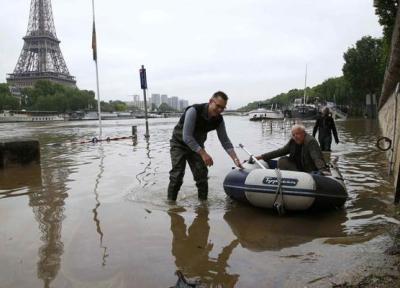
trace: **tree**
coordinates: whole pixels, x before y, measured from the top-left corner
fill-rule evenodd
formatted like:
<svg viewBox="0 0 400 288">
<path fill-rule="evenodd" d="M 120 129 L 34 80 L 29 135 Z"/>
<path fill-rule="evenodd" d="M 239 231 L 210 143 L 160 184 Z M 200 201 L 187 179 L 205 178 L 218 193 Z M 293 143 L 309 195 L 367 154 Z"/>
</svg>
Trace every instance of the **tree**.
<svg viewBox="0 0 400 288">
<path fill-rule="evenodd" d="M 399 4 L 398 5 L 398 0 L 375 0 L 374 3 L 375 10 L 375 14 L 377 15 L 379 20 L 379 24 L 383 26 L 383 40 L 382 51 L 383 55 L 382 57 L 381 64 L 383 68 L 387 66 L 388 61 L 391 47 L 392 36 L 396 18 L 396 16 Z"/>
<path fill-rule="evenodd" d="M 166 103 L 162 103 L 159 107 L 159 109 L 158 107 L 159 112 L 165 113 L 166 112 L 176 112 L 176 110 L 167 104 Z"/>
<path fill-rule="evenodd" d="M 361 40 L 357 41 L 355 47 L 351 47 L 344 54 L 345 63 L 342 70 L 344 75 L 345 80 L 349 83 L 353 93 L 352 103 L 363 103 L 365 95 L 370 94 L 374 94 L 379 95 L 383 81 L 384 71 L 381 66 L 382 56 L 382 40 L 370 37 L 371 36 L 364 36 Z"/>
<path fill-rule="evenodd" d="M 36 81 L 33 87 L 23 89 L 22 91 L 23 99 L 22 108 L 30 110 L 56 111 L 62 113 L 73 111 L 92 109 L 97 107 L 94 91 L 80 90 L 76 88 L 64 86 L 59 84 L 48 81 Z"/>
<path fill-rule="evenodd" d="M 100 103 L 101 111 L 104 112 L 114 112 L 114 107 L 112 106 L 113 105 L 104 101 L 101 101 Z"/>
<path fill-rule="evenodd" d="M 110 102 L 114 108 L 115 111 L 121 112 L 123 111 L 127 111 L 128 107 L 126 103 L 119 100 L 115 100 L 117 101 L 110 101 Z"/>
<path fill-rule="evenodd" d="M 151 103 L 150 107 L 150 111 L 157 111 L 157 107 L 156 104 L 152 103 Z"/>
<path fill-rule="evenodd" d="M 312 88 L 314 94 L 318 97 L 320 101 L 325 101 L 334 102 L 338 104 L 347 104 L 348 100 L 348 96 L 350 95 L 350 88 L 349 83 L 345 80 L 343 76 L 342 77 L 330 78 L 326 80 L 322 83 Z"/>
<path fill-rule="evenodd" d="M 0 86 L 0 110 L 15 110 L 19 108 L 19 99 L 13 96 L 12 95 L 7 84 L 5 83 L 1 83 Z"/>
<path fill-rule="evenodd" d="M 379 20 L 379 24 L 383 26 L 383 30 L 384 40 L 389 42 L 388 43 L 390 47 L 390 45 L 391 37 L 393 32 L 393 28 L 395 23 L 396 15 L 398 7 L 398 0 L 375 0 L 374 3 L 375 10 L 375 14 L 377 15 Z"/>
</svg>

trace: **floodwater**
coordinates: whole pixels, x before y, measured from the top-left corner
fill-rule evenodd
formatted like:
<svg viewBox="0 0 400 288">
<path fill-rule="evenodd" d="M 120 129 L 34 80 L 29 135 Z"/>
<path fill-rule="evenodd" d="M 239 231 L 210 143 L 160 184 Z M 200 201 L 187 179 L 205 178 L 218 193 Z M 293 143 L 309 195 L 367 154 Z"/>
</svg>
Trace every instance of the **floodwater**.
<svg viewBox="0 0 400 288">
<path fill-rule="evenodd" d="M 0 138 L 39 138 L 41 145 L 41 164 L 0 170 L 0 287 L 172 287 L 177 281 L 176 271 L 180 270 L 188 280 L 201 283 L 201 287 L 327 287 L 379 265 L 387 240 L 384 233 L 393 225 L 398 224 L 392 205 L 392 187 L 387 176 L 387 162 L 384 154 L 376 149 L 375 143 L 379 130 L 376 122 L 365 120 L 351 120 L 337 123 L 341 143 L 333 146 L 332 159 L 337 162 L 344 177 L 350 197 L 343 210 L 315 214 L 303 213 L 288 214 L 280 217 L 274 213 L 240 204 L 226 198 L 222 186 L 224 177 L 234 165 L 219 143 L 216 134 L 210 133 L 206 146 L 215 163 L 209 172 L 209 200 L 205 203 L 199 203 L 191 173 L 188 168 L 176 205 L 169 205 L 166 200 L 169 165 L 169 139 L 177 119 L 150 119 L 150 140 L 144 139 L 144 120 L 120 120 L 104 121 L 103 133 L 106 137 L 129 136 L 133 125 L 139 126 L 137 143 L 130 140 L 113 141 L 109 143 L 51 145 L 89 139 L 97 134 L 97 122 L 23 123 L 0 124 Z M 246 117 L 226 116 L 225 120 L 229 136 L 235 145 L 242 143 L 255 154 L 277 148 L 286 143 L 290 134 L 280 121 L 271 125 L 247 121 Z M 242 161 L 248 157 L 242 150 L 238 152 Z M 313 122 L 305 125 L 311 131 Z"/>
</svg>

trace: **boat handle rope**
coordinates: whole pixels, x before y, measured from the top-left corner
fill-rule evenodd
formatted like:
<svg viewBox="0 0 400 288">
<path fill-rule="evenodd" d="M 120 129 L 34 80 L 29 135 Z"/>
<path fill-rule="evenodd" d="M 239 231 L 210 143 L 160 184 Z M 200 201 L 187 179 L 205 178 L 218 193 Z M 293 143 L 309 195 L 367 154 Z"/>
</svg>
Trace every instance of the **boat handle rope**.
<svg viewBox="0 0 400 288">
<path fill-rule="evenodd" d="M 273 205 L 273 208 L 278 212 L 279 216 L 281 216 L 286 213 L 285 212 L 284 202 L 282 186 L 282 176 L 281 172 L 279 168 L 277 168 L 276 167 L 275 172 L 277 176 L 278 186 L 276 191 L 275 198 Z"/>
</svg>

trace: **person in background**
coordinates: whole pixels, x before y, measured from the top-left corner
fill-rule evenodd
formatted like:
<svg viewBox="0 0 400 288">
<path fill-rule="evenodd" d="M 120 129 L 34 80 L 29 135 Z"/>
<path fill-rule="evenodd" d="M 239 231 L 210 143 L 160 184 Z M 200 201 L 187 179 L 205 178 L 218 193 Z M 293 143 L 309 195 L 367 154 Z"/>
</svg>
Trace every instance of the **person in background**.
<svg viewBox="0 0 400 288">
<path fill-rule="evenodd" d="M 309 173 L 318 171 L 324 175 L 331 175 L 324 159 L 323 155 L 316 139 L 307 133 L 303 125 L 296 124 L 292 128 L 292 137 L 284 147 L 261 155 L 256 157 L 257 160 L 262 160 L 267 161 L 278 157 L 282 157 L 278 161 L 278 168 L 284 170 L 300 171 Z"/>
<path fill-rule="evenodd" d="M 334 120 L 331 115 L 328 107 L 326 107 L 323 111 L 322 115 L 317 119 L 313 130 L 313 137 L 315 137 L 317 130 L 318 132 L 318 138 L 320 145 L 322 151 L 331 151 L 332 136 L 332 132 L 333 134 L 337 145 L 339 142 L 338 136 Z"/>
<path fill-rule="evenodd" d="M 227 106 L 228 97 L 224 92 L 218 91 L 211 98 L 208 103 L 196 104 L 188 107 L 173 130 L 172 138 L 170 141 L 170 151 L 172 166 L 170 173 L 170 180 L 168 188 L 168 200 L 176 201 L 178 193 L 183 182 L 183 178 L 185 173 L 186 162 L 188 163 L 194 177 L 198 191 L 198 198 L 201 200 L 206 200 L 208 195 L 208 170 L 207 166 L 213 166 L 213 158 L 205 151 L 204 145 L 209 131 L 216 130 L 220 142 L 237 167 L 242 167 L 231 142 L 227 135 L 224 120 L 221 114 Z"/>
</svg>

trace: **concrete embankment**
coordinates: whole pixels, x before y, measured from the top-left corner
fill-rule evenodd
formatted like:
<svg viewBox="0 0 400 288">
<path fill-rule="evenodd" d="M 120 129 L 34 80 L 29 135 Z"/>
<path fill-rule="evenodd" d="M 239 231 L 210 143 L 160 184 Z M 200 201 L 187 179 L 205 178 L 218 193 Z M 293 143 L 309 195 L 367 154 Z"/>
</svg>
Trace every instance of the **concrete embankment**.
<svg viewBox="0 0 400 288">
<path fill-rule="evenodd" d="M 390 169 L 394 176 L 395 194 L 395 201 L 397 204 L 400 200 L 400 141 L 400 127 L 399 123 L 400 113 L 399 93 L 400 81 L 400 9 L 398 9 L 391 42 L 391 52 L 385 75 L 383 87 L 378 109 L 379 109 L 379 121 L 383 136 L 387 137 L 391 140 L 392 147 L 388 150 L 387 154 L 389 161 Z"/>
</svg>

